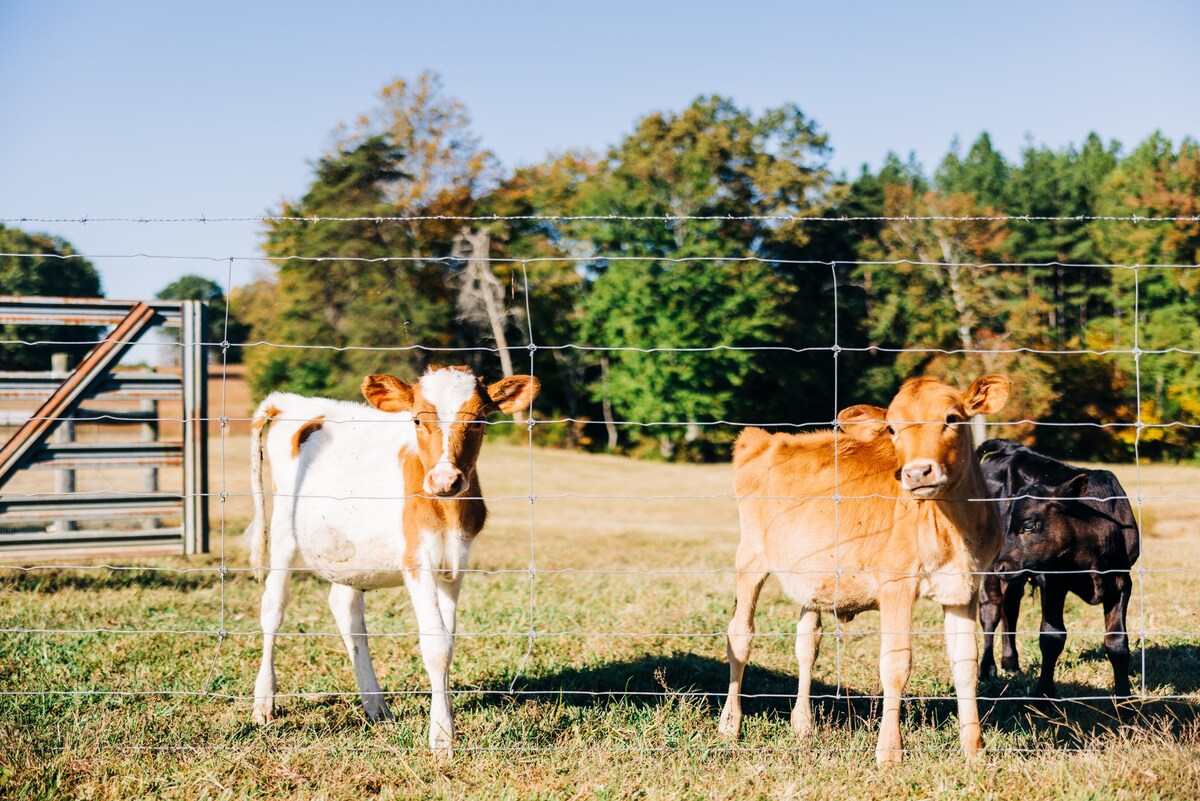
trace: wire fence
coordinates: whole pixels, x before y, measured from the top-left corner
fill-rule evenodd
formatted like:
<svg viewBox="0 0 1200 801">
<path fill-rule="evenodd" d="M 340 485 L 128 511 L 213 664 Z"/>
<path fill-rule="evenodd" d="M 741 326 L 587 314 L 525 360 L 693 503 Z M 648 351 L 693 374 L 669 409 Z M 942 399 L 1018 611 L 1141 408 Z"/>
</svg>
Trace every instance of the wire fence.
<svg viewBox="0 0 1200 801">
<path fill-rule="evenodd" d="M 1195 270 L 1198 264 L 1103 264 L 1059 262 L 950 263 L 903 260 L 873 261 L 792 261 L 775 259 L 698 257 L 675 259 L 594 255 L 524 259 L 487 259 L 489 264 L 516 265 L 526 306 L 523 321 L 525 342 L 507 349 L 514 358 L 527 357 L 528 374 L 537 376 L 540 352 L 567 351 L 601 354 L 628 352 L 651 354 L 779 351 L 787 354 L 828 355 L 833 366 L 846 353 L 1003 356 L 1033 355 L 1055 358 L 1068 356 L 1125 357 L 1133 360 L 1137 404 L 1135 420 L 1051 422 L 1023 419 L 1001 419 L 989 424 L 1004 431 L 1031 424 L 1134 431 L 1134 459 L 1126 466 L 1135 478 L 1130 494 L 1106 499 L 1128 499 L 1143 522 L 1139 535 L 1141 558 L 1131 571 L 1139 615 L 1130 627 L 1130 638 L 1136 644 L 1134 672 L 1138 679 L 1132 695 L 1118 702 L 1175 701 L 1193 704 L 1199 699 L 1194 689 L 1148 684 L 1147 648 L 1150 641 L 1200 643 L 1200 629 L 1186 625 L 1187 615 L 1170 617 L 1177 625 L 1164 625 L 1146 592 L 1149 583 L 1170 578 L 1189 579 L 1200 576 L 1200 564 L 1176 563 L 1168 548 L 1157 550 L 1155 536 L 1147 537 L 1145 505 L 1160 502 L 1200 503 L 1200 491 L 1154 491 L 1144 487 L 1140 447 L 1146 432 L 1157 430 L 1198 430 L 1200 423 L 1183 419 L 1155 422 L 1143 420 L 1141 402 L 1146 389 L 1142 384 L 1141 360 L 1147 357 L 1173 355 L 1195 358 L 1200 351 L 1179 346 L 1142 348 L 1136 289 L 1147 270 Z M 528 304 L 539 288 L 531 284 L 527 267 L 540 263 L 557 264 L 568 270 L 599 262 L 618 262 L 687 264 L 699 269 L 730 262 L 756 262 L 828 269 L 833 280 L 834 338 L 826 343 L 782 343 L 771 346 L 735 346 L 717 342 L 705 347 L 665 347 L 652 342 L 608 348 L 577 342 L 545 341 L 535 329 Z M 839 343 L 837 319 L 838 266 L 901 267 L 965 267 L 977 270 L 1056 267 L 1119 270 L 1132 274 L 1135 291 L 1132 314 L 1133 340 L 1128 347 L 1094 348 L 1048 348 L 1017 344 L 1008 347 L 975 349 L 859 347 Z M 553 578 L 606 577 L 657 582 L 711 578 L 719 596 L 731 598 L 736 571 L 728 548 L 728 566 L 643 565 L 636 567 L 594 565 L 546 566 L 539 547 L 549 534 L 538 524 L 548 502 L 599 501 L 620 505 L 710 501 L 731 503 L 738 499 L 734 492 L 596 492 L 583 485 L 567 491 L 544 491 L 538 488 L 548 480 L 539 469 L 535 434 L 542 429 L 574 425 L 600 425 L 598 421 L 572 416 L 538 416 L 536 403 L 526 421 L 489 422 L 489 426 L 526 428 L 528 494 L 483 494 L 489 503 L 528 502 L 527 564 L 516 567 L 467 567 L 470 578 L 503 577 L 528 580 L 521 598 L 523 623 L 498 629 L 462 630 L 454 635 L 465 640 L 512 640 L 525 646 L 516 650 L 508 688 L 452 688 L 455 695 L 516 697 L 657 698 L 680 696 L 708 699 L 724 696 L 724 688 L 650 691 L 521 686 L 539 642 L 577 638 L 584 640 L 646 640 L 649 646 L 669 638 L 707 643 L 725 639 L 725 619 L 716 627 L 583 628 L 554 624 L 556 596 L 539 595 L 539 583 Z M 220 412 L 207 418 L 219 426 L 217 489 L 208 496 L 218 507 L 216 531 L 217 565 L 180 567 L 160 564 L 81 564 L 60 562 L 1 566 L 25 575 L 68 570 L 115 575 L 146 572 L 178 577 L 217 577 L 219 589 L 213 625 L 203 627 L 138 625 L 28 626 L 0 625 L 1 636 L 198 637 L 212 641 L 209 668 L 203 681 L 188 689 L 149 687 L 129 690 L 88 687 L 2 688 L 0 696 L 169 697 L 192 696 L 248 705 L 255 698 L 251 686 L 231 693 L 218 680 L 224 673 L 223 652 L 230 640 L 246 640 L 261 636 L 261 629 L 236 623 L 230 609 L 229 582 L 252 569 L 236 562 L 227 546 L 238 533 L 229 530 L 227 504 L 233 499 L 254 497 L 243 476 L 228 474 L 231 423 L 248 422 L 250 418 L 229 407 L 224 392 L 214 400 Z M 632 217 L 624 216 L 564 217 L 529 215 L 502 219 L 550 221 L 573 220 L 644 222 L 745 219 L 812 224 L 840 224 L 857 221 L 904 223 L 916 221 L 1108 221 L 1142 225 L 1200 221 L 1200 217 L 1052 217 L 1040 216 L 934 217 Z M 0 253 L 15 258 L 204 260 L 227 264 L 225 294 L 248 276 L 237 269 L 248 264 L 304 263 L 317 270 L 326 262 L 362 263 L 419 261 L 413 257 L 352 258 L 330 255 L 255 256 L 216 258 L 189 255 L 103 254 L 56 256 L 52 254 Z M 219 374 L 225 379 L 230 349 L 274 348 L 307 351 L 351 351 L 381 354 L 381 371 L 386 371 L 385 355 L 418 351 L 431 355 L 496 354 L 500 349 L 483 343 L 467 347 L 432 347 L 419 344 L 375 347 L 339 346 L 318 342 L 300 344 L 265 340 L 229 342 L 227 317 L 224 337 L 201 345 L 220 352 Z M 884 404 L 885 398 L 845 398 L 834 368 L 834 389 L 827 420 L 661 420 L 611 419 L 612 426 L 646 429 L 693 426 L 731 430 L 753 425 L 774 431 L 797 432 L 832 426 L 841 408 L 862 401 Z M 293 222 L 315 225 L 336 220 L 385 223 L 423 221 L 487 222 L 495 217 L 358 217 L 300 218 L 264 216 L 260 217 L 127 218 L 8 218 L 0 223 L 154 223 Z M 812 692 L 813 699 L 844 700 L 849 696 L 878 701 L 882 696 L 845 678 L 846 639 L 886 633 L 877 627 L 847 629 L 839 618 L 832 633 L 837 651 L 833 676 L 826 675 L 831 692 Z M 1004 690 L 978 694 L 981 701 L 998 703 L 1040 701 L 1038 696 Z M 283 630 L 279 636 L 292 639 L 329 638 L 335 643 L 343 636 L 333 628 L 322 630 Z M 836 486 L 833 495 L 805 497 L 833 501 L 835 510 L 846 501 L 869 498 L 900 501 L 901 495 L 841 495 Z M 1069 696 L 1071 701 L 1104 703 L 1113 700 L 1106 685 Z M 373 639 L 415 638 L 420 632 L 408 625 L 368 634 Z M 953 701 L 956 696 L 925 691 L 904 697 L 932 702 Z M 54 340 L 8 339 L 0 345 L 27 347 L 60 344 Z M 753 635 L 767 641 L 795 638 L 796 631 L 766 630 Z M 745 698 L 782 699 L 795 697 L 794 693 L 755 692 L 751 687 L 742 693 Z M 868 566 L 843 566 L 838 560 L 838 576 L 880 572 Z M 1103 638 L 1107 632 L 1094 626 L 1069 630 L 1071 636 Z M 916 628 L 908 634 L 918 638 L 943 638 L 943 632 Z M 387 696 L 428 695 L 428 690 L 385 689 Z M 303 499 L 347 500 L 345 495 L 309 493 Z M 1059 572 L 1081 576 L 1102 575 L 1105 571 L 1082 569 Z M 797 576 L 829 572 L 816 570 L 772 571 Z M 81 422 L 103 422 L 104 415 L 79 416 L 71 419 Z M 1027 626 L 1016 630 L 1017 635 L 1038 635 L 1041 629 Z M 27 497 L 55 498 L 55 492 L 19 493 Z M 344 692 L 321 694 L 358 697 L 357 690 L 348 686 Z M 461 261 L 453 258 L 420 258 L 421 263 Z M 281 692 L 276 697 L 308 697 L 308 692 Z M 1184 604 L 1200 601 L 1200 586 L 1196 588 Z M 998 499 L 974 498 L 966 503 L 990 503 Z M 300 682 L 300 677 L 284 675 L 284 682 Z M 412 496 L 410 488 L 391 498 Z M 458 744 L 466 750 L 478 750 L 469 743 Z M 514 745 L 513 751 L 539 750 Z M 1031 496 L 1020 495 L 1001 499 L 1009 501 Z M 293 567 L 293 572 L 309 572 L 309 568 Z M 1099 620 L 1099 610 L 1088 616 Z M 732 747 L 731 751 L 756 750 Z"/>
</svg>

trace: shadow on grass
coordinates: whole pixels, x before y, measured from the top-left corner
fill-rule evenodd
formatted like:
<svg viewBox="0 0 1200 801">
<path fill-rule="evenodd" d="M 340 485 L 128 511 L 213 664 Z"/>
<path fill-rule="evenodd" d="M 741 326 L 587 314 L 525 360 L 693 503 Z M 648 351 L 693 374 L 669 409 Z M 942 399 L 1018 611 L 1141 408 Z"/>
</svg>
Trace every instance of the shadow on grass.
<svg viewBox="0 0 1200 801">
<path fill-rule="evenodd" d="M 1145 688 L 1148 695 L 1185 695 L 1200 692 L 1200 645 L 1182 643 L 1175 645 L 1159 645 L 1148 647 L 1144 651 Z M 1056 672 L 1056 683 L 1060 698 L 1096 697 L 1111 693 L 1113 684 L 1108 666 L 1108 657 L 1100 645 L 1077 654 L 1078 661 L 1099 664 L 1102 681 L 1094 685 L 1063 682 L 1060 678 L 1063 669 Z M 1023 664 L 1019 673 L 980 682 L 980 696 L 995 695 L 1007 689 L 1009 695 L 1025 695 L 1032 692 L 1040 667 L 1038 661 Z M 1135 646 L 1131 649 L 1130 668 L 1130 679 L 1134 694 L 1138 693 L 1141 687 L 1140 677 L 1143 665 L 1143 651 Z"/>
<path fill-rule="evenodd" d="M 573 706 L 601 706 L 618 703 L 642 706 L 659 705 L 668 697 L 688 697 L 701 700 L 717 714 L 724 699 L 729 675 L 727 662 L 685 652 L 675 652 L 668 655 L 646 654 L 634 659 L 610 662 L 582 668 L 569 668 L 541 675 L 519 678 L 513 686 L 511 695 L 549 698 Z M 795 676 L 759 667 L 752 663 L 747 666 L 743 680 L 743 709 L 746 714 L 790 714 L 797 688 Z M 812 689 L 813 695 L 832 695 L 835 689 L 815 680 Z M 480 700 L 485 704 L 504 696 L 490 692 Z M 507 691 L 510 687 L 506 686 L 485 689 Z"/>
<path fill-rule="evenodd" d="M 1195 730 L 1194 722 L 1200 710 L 1200 699 L 1155 696 L 1175 696 L 1195 694 L 1200 688 L 1200 645 L 1181 644 L 1172 646 L 1153 646 L 1145 650 L 1145 691 L 1149 698 L 1116 699 L 1109 696 L 1112 691 L 1111 673 L 1102 669 L 1103 681 L 1091 685 L 1056 679 L 1057 699 L 1032 699 L 1039 669 L 1037 665 L 1028 665 L 1018 674 L 980 682 L 978 695 L 995 700 L 980 701 L 980 710 L 986 721 L 1001 731 L 1019 733 L 1037 730 L 1050 731 L 1055 743 L 1067 747 L 1083 747 L 1092 737 L 1102 734 L 1116 734 L 1131 728 L 1148 730 L 1174 739 Z M 1131 681 L 1133 694 L 1141 691 L 1141 650 L 1135 648 L 1131 655 Z M 1080 654 L 1080 661 L 1109 662 L 1101 646 Z"/>
<path fill-rule="evenodd" d="M 18 592 L 41 593 L 54 593 L 65 590 L 75 590 L 96 592 L 129 589 L 169 589 L 189 592 L 220 584 L 221 578 L 216 569 L 200 569 L 190 572 L 174 570 L 140 569 L 125 569 L 115 570 L 104 566 L 91 569 L 49 569 L 25 570 L 5 569 L 0 575 L 0 586 Z"/>
<path fill-rule="evenodd" d="M 90 568 L 60 568 L 34 569 L 0 568 L 0 588 L 29 593 L 53 593 L 65 590 L 96 592 L 129 589 L 164 589 L 190 592 L 215 587 L 222 583 L 220 562 L 197 564 L 186 571 L 171 567 L 155 568 L 116 568 L 108 566 L 97 566 Z M 294 591 L 306 592 L 302 587 L 310 584 L 320 588 L 319 592 L 326 592 L 329 585 L 324 579 L 304 569 L 293 571 L 289 581 Z M 224 580 L 226 584 L 247 582 L 257 584 L 256 578 L 242 564 L 230 564 Z M 256 588 L 253 593 L 255 599 L 261 594 L 261 588 Z"/>
<path fill-rule="evenodd" d="M 669 655 L 648 654 L 632 659 L 520 678 L 511 687 L 507 684 L 479 687 L 485 693 L 463 703 L 466 708 L 527 702 L 549 701 L 578 707 L 599 707 L 611 705 L 656 706 L 684 698 L 704 704 L 715 728 L 724 700 L 729 676 L 727 662 L 677 651 Z M 1084 747 L 1097 736 L 1120 733 L 1124 727 L 1142 728 L 1175 739 L 1193 730 L 1200 704 L 1189 700 L 1134 700 L 1118 702 L 1103 697 L 1111 688 L 1059 682 L 1060 700 L 1027 700 L 1036 677 L 1026 675 L 980 683 L 979 696 L 997 698 L 979 701 L 985 729 L 1010 735 L 1031 736 L 1063 748 Z M 836 687 L 814 680 L 812 687 L 814 716 L 825 724 L 852 728 L 877 728 L 881 705 L 877 688 Z M 795 704 L 796 676 L 749 664 L 743 680 L 743 713 L 748 717 L 761 716 L 787 721 Z M 957 702 L 952 698 L 906 699 L 902 707 L 906 726 L 943 726 L 957 718 Z M 1177 681 L 1166 684 L 1147 683 L 1148 692 L 1185 692 Z M 1160 657 L 1147 649 L 1148 668 Z M 1191 671 L 1188 686 L 1193 686 L 1200 676 Z M 1200 647 L 1187 646 L 1196 657 Z"/>
<path fill-rule="evenodd" d="M 729 672 L 727 661 L 679 651 L 669 654 L 646 654 L 636 658 L 518 678 L 514 684 L 502 683 L 479 687 L 483 694 L 462 702 L 465 708 L 550 702 L 584 708 L 601 708 L 618 705 L 639 708 L 657 707 L 684 701 L 701 705 L 711 720 L 714 734 L 727 691 Z M 797 676 L 757 666 L 752 662 L 747 666 L 743 679 L 742 710 L 747 719 L 759 717 L 785 721 L 790 717 L 797 691 Z M 842 693 L 835 699 L 836 688 L 815 680 L 811 687 L 814 717 L 822 722 L 852 729 L 876 725 L 877 704 L 873 699 Z"/>
</svg>

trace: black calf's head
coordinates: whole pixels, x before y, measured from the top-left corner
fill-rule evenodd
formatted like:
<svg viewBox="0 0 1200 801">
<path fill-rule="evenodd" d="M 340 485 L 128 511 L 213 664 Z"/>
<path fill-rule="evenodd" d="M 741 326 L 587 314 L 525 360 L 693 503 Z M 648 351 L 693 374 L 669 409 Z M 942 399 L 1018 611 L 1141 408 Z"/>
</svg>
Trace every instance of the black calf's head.
<svg viewBox="0 0 1200 801">
<path fill-rule="evenodd" d="M 1088 490 L 1088 477 L 1083 473 L 1061 485 L 1052 486 L 1036 483 L 1026 486 L 1013 501 L 1007 517 L 1007 529 L 1004 544 L 995 564 L 995 571 L 1011 576 L 1028 571 L 1039 572 L 1064 564 L 1075 550 L 1075 533 L 1070 521 L 1078 498 L 1083 497 Z"/>
</svg>

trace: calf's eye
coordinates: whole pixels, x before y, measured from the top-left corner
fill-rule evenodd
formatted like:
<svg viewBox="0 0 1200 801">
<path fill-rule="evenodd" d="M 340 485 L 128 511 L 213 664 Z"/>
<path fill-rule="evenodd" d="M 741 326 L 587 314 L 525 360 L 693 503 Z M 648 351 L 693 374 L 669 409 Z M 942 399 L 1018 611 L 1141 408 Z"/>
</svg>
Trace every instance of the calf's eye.
<svg viewBox="0 0 1200 801">
<path fill-rule="evenodd" d="M 947 415 L 946 420 L 946 425 L 949 426 L 955 425 L 963 422 L 963 418 L 956 414 L 952 413 Z"/>
</svg>

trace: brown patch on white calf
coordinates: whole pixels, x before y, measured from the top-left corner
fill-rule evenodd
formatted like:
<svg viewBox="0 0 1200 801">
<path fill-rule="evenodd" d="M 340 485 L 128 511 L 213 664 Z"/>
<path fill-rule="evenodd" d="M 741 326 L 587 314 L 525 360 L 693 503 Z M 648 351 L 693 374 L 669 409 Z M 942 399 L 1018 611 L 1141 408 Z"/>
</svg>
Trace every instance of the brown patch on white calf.
<svg viewBox="0 0 1200 801">
<path fill-rule="evenodd" d="M 260 432 L 267 424 L 280 414 L 280 410 L 274 406 L 268 406 L 262 413 L 261 417 L 256 416 L 251 422 L 251 428 L 255 431 Z"/>
<path fill-rule="evenodd" d="M 303 424 L 295 433 L 292 440 L 292 458 L 298 458 L 303 444 L 317 431 L 323 427 L 324 415 L 315 418 Z"/>
</svg>

